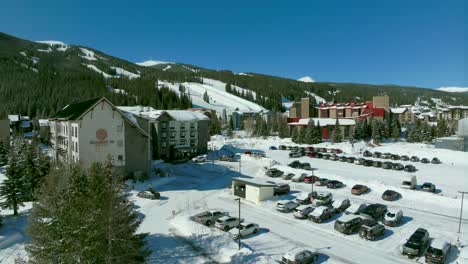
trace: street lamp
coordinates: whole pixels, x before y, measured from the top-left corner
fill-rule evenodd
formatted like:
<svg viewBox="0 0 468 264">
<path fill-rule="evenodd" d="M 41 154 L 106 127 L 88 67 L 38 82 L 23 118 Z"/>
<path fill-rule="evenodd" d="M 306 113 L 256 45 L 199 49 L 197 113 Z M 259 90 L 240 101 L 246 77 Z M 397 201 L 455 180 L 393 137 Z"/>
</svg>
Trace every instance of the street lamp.
<svg viewBox="0 0 468 264">
<path fill-rule="evenodd" d="M 238 228 L 237 226 L 238 230 L 238 248 L 240 251 L 241 247 L 241 238 L 240 231 L 241 215 L 241 199 L 239 198 L 234 199 L 238 201 Z"/>
</svg>

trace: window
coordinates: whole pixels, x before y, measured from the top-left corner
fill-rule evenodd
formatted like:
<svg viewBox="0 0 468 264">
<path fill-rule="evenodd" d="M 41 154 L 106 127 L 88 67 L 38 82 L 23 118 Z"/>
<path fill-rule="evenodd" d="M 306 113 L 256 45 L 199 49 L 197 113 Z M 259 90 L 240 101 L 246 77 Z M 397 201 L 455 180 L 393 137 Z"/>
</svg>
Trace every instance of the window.
<svg viewBox="0 0 468 264">
<path fill-rule="evenodd" d="M 118 159 L 119 161 L 123 161 L 123 155 L 118 155 Z"/>
<path fill-rule="evenodd" d="M 186 136 L 186 132 L 185 131 L 181 131 L 180 133 L 180 137 L 185 138 Z"/>
<path fill-rule="evenodd" d="M 180 124 L 180 129 L 185 129 L 185 124 L 186 123 L 182 122 Z"/>
<path fill-rule="evenodd" d="M 176 141 L 174 140 L 170 140 L 169 144 L 172 145 L 176 145 Z"/>
<path fill-rule="evenodd" d="M 175 138 L 176 132 L 175 131 L 171 131 L 170 133 L 170 137 L 173 138 Z"/>
<path fill-rule="evenodd" d="M 161 138 L 164 139 L 166 139 L 167 135 L 167 133 L 166 132 L 162 132 L 161 134 Z"/>
<path fill-rule="evenodd" d="M 166 122 L 162 122 L 161 124 L 161 128 L 164 129 L 168 128 L 167 127 L 167 123 Z"/>
<path fill-rule="evenodd" d="M 196 141 L 194 140 L 190 140 L 190 146 L 193 146 L 191 147 L 195 146 Z"/>
<path fill-rule="evenodd" d="M 79 143 L 75 142 L 75 152 L 78 152 L 78 144 Z"/>
<path fill-rule="evenodd" d="M 167 144 L 166 142 L 162 142 L 161 145 L 162 148 L 166 148 Z"/>
<path fill-rule="evenodd" d="M 186 144 L 186 140 L 185 139 L 181 139 L 180 142 L 181 145 L 185 145 Z"/>
<path fill-rule="evenodd" d="M 195 137 L 196 133 L 193 131 L 190 132 L 190 137 Z"/>
<path fill-rule="evenodd" d="M 190 128 L 193 129 L 195 128 L 195 123 L 193 122 L 190 123 Z"/>
</svg>

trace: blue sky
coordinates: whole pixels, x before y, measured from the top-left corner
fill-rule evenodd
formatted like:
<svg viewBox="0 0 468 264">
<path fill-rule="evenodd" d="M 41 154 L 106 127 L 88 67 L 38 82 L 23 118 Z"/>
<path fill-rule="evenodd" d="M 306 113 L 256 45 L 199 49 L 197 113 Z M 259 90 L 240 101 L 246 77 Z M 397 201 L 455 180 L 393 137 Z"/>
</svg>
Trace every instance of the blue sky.
<svg viewBox="0 0 468 264">
<path fill-rule="evenodd" d="M 292 78 L 296 79 L 308 75 L 319 81 L 323 81 L 410 85 L 433 88 L 444 86 L 468 86 L 467 55 L 465 35 L 467 30 L 467 0 L 434 1 L 430 0 L 406 0 L 378 1 L 372 0 L 274 1 L 160 1 L 156 0 L 112 1 L 86 1 L 16 0 L 3 2 L 0 11 L 0 31 L 30 40 L 60 40 L 67 43 L 88 46 L 130 61 L 137 62 L 153 59 L 188 63 L 214 69 L 229 69 L 235 72 L 255 72 Z"/>
</svg>

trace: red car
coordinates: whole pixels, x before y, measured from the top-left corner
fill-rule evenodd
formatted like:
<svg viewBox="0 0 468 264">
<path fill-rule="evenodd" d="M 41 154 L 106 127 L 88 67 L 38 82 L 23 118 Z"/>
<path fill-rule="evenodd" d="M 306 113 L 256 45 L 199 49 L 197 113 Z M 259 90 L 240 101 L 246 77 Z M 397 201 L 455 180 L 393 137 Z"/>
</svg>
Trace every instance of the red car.
<svg viewBox="0 0 468 264">
<path fill-rule="evenodd" d="M 340 154 L 344 152 L 340 149 L 335 149 L 335 153 Z"/>
<path fill-rule="evenodd" d="M 306 147 L 305 150 L 312 151 L 314 151 L 314 147 L 308 146 L 310 147 Z"/>
<path fill-rule="evenodd" d="M 310 152 L 312 153 L 307 153 L 306 155 L 311 158 L 315 158 L 316 154 L 315 152 Z"/>
<path fill-rule="evenodd" d="M 351 190 L 351 193 L 355 195 L 360 195 L 365 193 L 369 191 L 368 187 L 364 185 L 358 184 L 356 185 L 354 185 Z"/>
<path fill-rule="evenodd" d="M 314 183 L 319 180 L 319 177 L 315 176 L 306 176 L 304 179 L 304 183 L 312 183 L 310 184 Z"/>
</svg>

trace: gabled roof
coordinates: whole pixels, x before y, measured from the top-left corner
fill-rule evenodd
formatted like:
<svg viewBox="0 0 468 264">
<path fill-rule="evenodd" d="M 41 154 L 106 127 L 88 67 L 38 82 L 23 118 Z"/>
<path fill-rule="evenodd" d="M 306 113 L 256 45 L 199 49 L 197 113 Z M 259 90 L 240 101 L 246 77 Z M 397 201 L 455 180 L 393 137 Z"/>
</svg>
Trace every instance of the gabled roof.
<svg viewBox="0 0 468 264">
<path fill-rule="evenodd" d="M 66 106 L 61 110 L 51 117 L 53 119 L 75 120 L 79 118 L 93 106 L 101 100 L 103 98 L 95 98 L 93 99 L 92 99 L 76 103 L 70 104 Z"/>
</svg>

